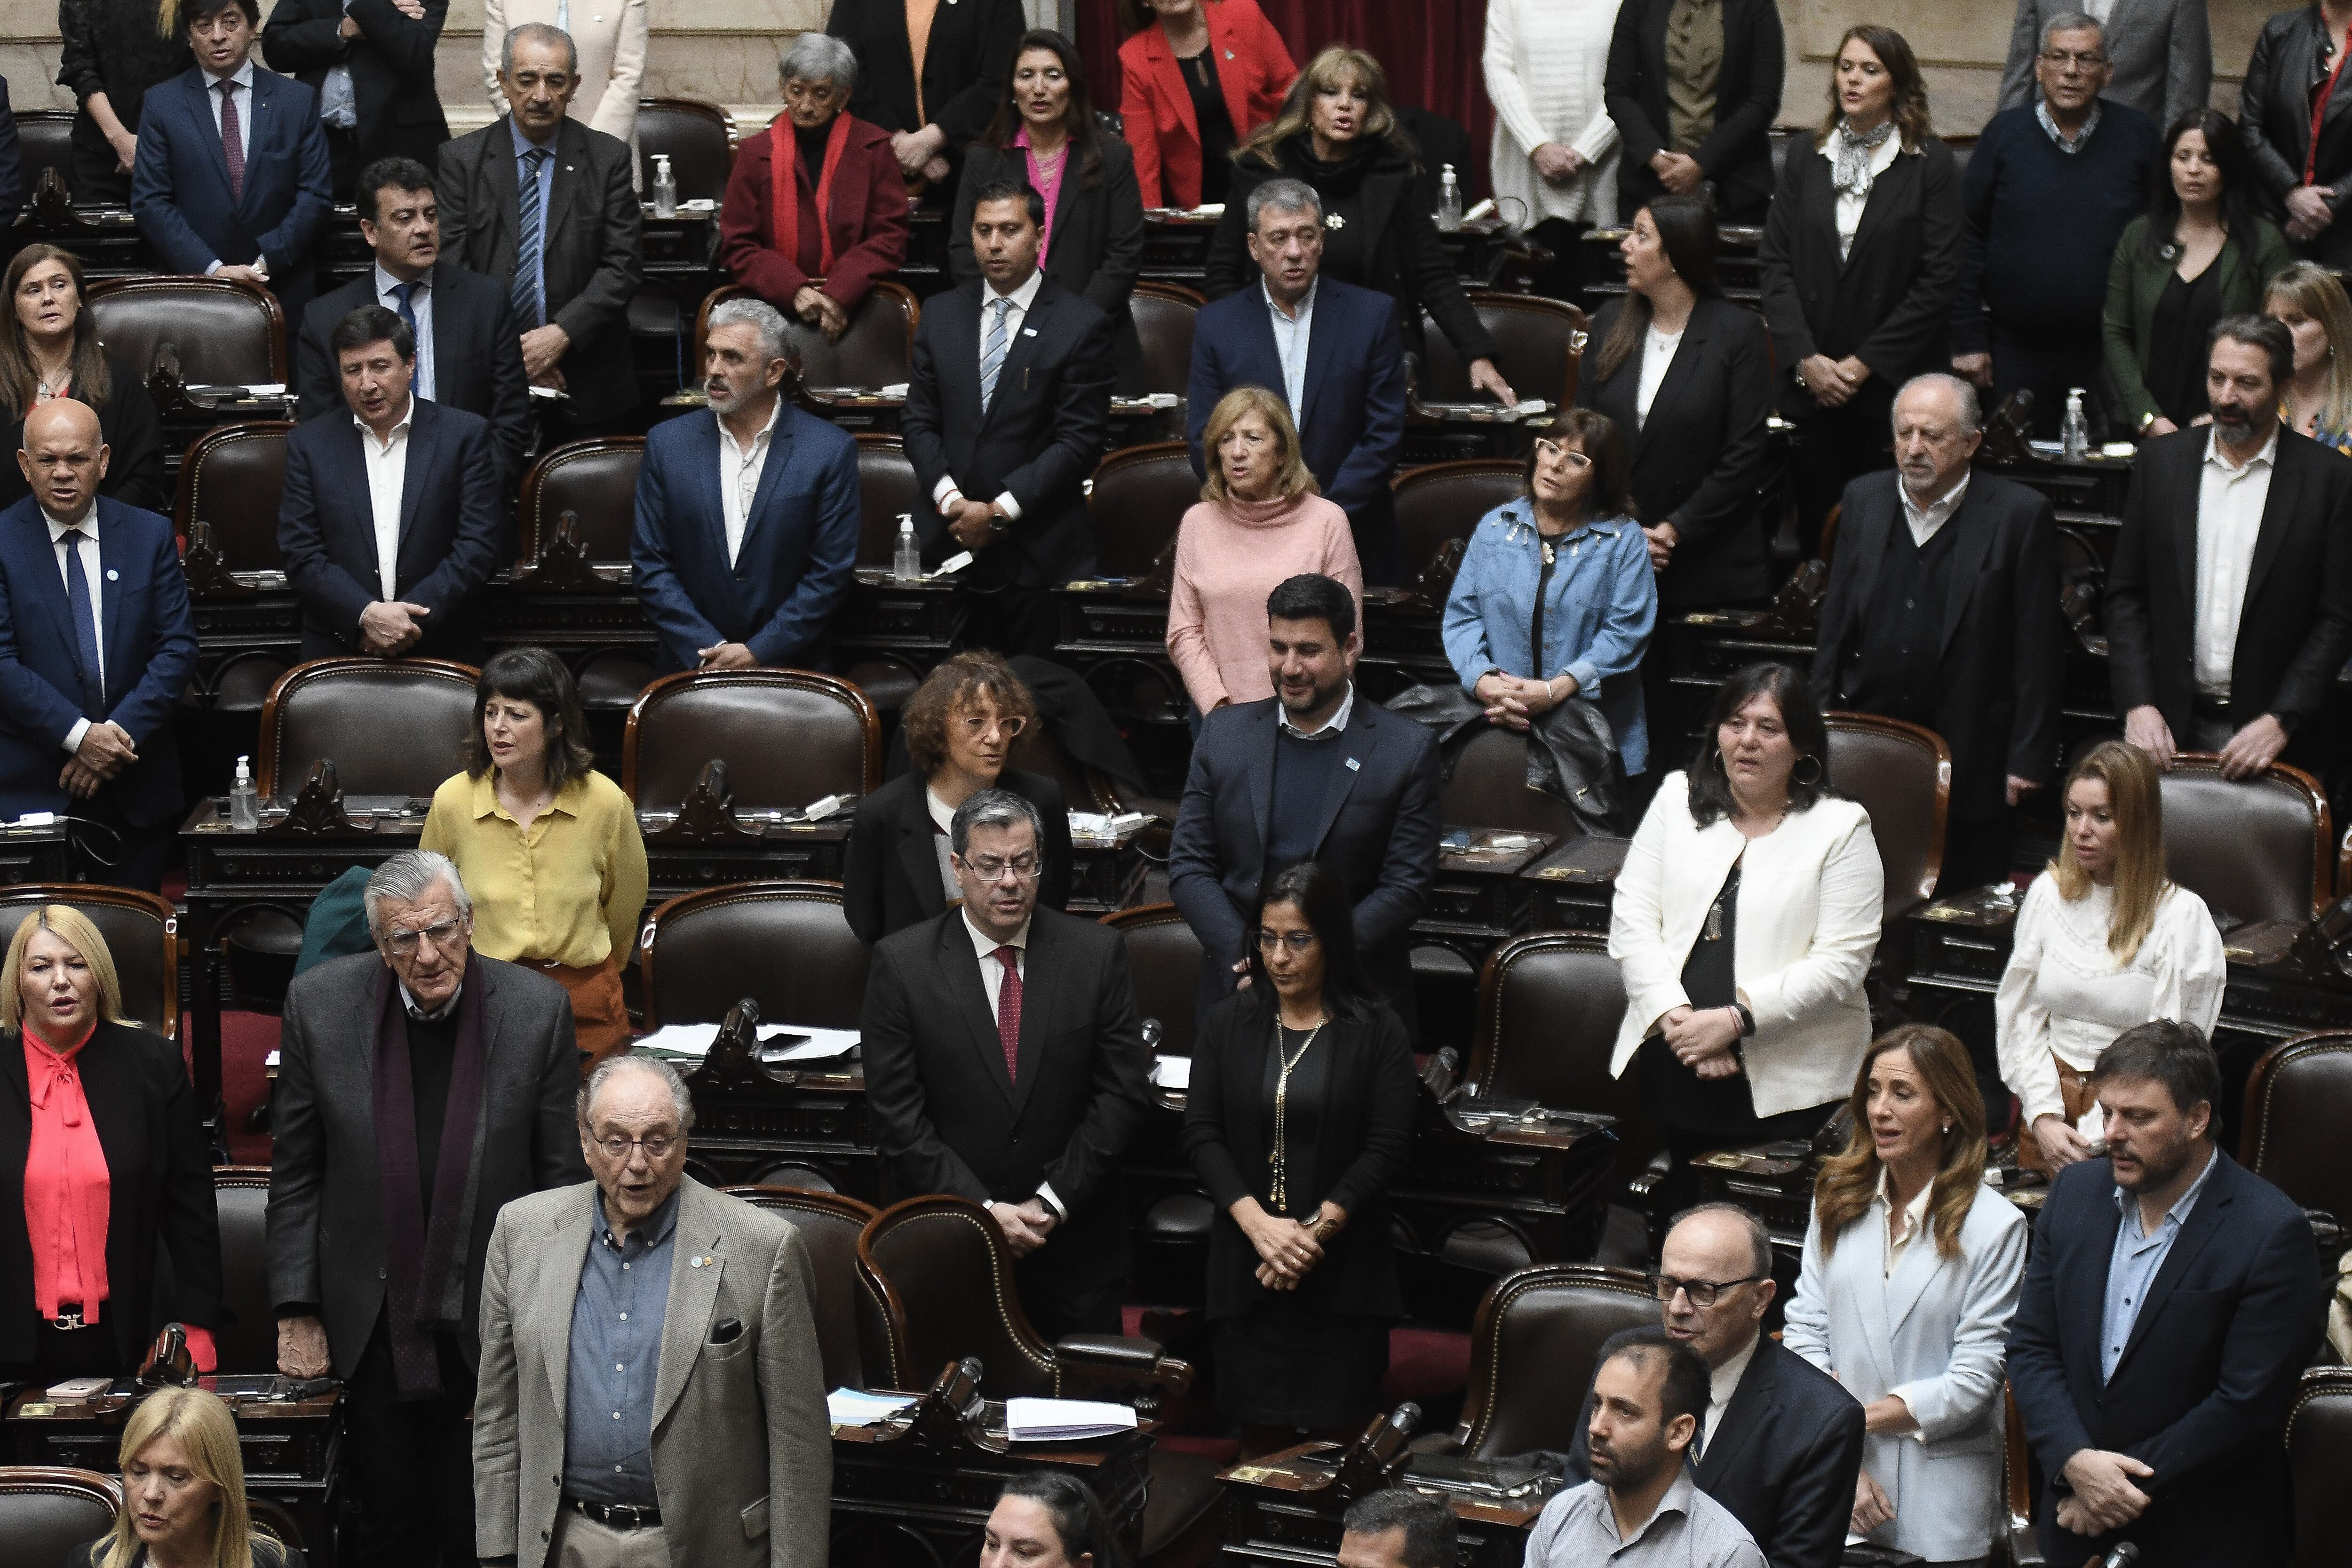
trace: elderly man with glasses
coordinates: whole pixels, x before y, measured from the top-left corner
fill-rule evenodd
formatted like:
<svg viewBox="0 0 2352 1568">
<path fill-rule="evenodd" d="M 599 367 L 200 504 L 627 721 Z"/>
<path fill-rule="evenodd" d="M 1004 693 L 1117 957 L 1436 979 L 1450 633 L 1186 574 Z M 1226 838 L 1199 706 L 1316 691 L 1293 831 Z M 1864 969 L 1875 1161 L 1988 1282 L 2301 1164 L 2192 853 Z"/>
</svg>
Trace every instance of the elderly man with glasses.
<svg viewBox="0 0 2352 1568">
<path fill-rule="evenodd" d="M 292 1377 L 339 1376 L 349 1385 L 349 1467 L 360 1492 L 359 1562 L 471 1568 L 476 1561 L 469 1416 L 481 1352 L 476 1321 L 493 1225 L 502 1205 L 534 1191 L 577 1183 L 584 1174 L 572 1107 L 581 1074 L 569 996 L 552 979 L 474 952 L 470 903 L 457 869 L 444 856 L 416 849 L 394 855 L 369 879 L 362 897 L 375 952 L 330 960 L 301 975 L 289 991 L 282 1023 L 268 1227 L 271 1297 L 278 1320 L 279 1369 Z"/>
</svg>

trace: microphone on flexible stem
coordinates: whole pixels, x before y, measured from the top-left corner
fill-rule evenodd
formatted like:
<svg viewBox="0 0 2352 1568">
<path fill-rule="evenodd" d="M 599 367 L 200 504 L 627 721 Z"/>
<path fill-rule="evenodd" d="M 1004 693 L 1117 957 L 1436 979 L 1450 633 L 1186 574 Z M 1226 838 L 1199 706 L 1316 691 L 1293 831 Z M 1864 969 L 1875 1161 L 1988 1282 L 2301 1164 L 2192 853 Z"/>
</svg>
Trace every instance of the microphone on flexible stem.
<svg viewBox="0 0 2352 1568">
<path fill-rule="evenodd" d="M 2101 1562 L 2100 1568 L 2136 1568 L 2141 1560 L 2141 1550 L 2136 1543 L 2127 1542 L 2120 1544 Z"/>
</svg>

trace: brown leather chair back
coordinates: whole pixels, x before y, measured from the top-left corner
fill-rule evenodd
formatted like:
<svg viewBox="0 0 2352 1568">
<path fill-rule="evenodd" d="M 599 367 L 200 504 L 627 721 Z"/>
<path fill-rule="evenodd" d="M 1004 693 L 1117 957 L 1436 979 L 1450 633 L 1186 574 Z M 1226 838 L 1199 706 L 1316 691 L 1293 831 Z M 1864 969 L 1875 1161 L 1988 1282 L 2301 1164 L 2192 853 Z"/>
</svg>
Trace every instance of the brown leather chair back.
<svg viewBox="0 0 2352 1568">
<path fill-rule="evenodd" d="M 2218 758 L 2209 753 L 2183 753 L 2160 779 L 2168 873 L 2178 883 L 2200 895 L 2216 915 L 2243 921 L 2307 922 L 2329 900 L 2332 826 L 2326 796 L 2315 779 L 2296 768 L 2275 764 L 2257 777 L 2235 782 L 2221 778 Z"/>
<path fill-rule="evenodd" d="M 2285 1436 L 2294 1504 L 2294 1552 L 2291 1568 L 2338 1568 L 2344 1558 L 2344 1489 L 2347 1477 L 2352 1475 L 2352 1368 L 2315 1367 L 2305 1371 L 2287 1420 Z"/>
<path fill-rule="evenodd" d="M 1053 779 L 1062 786 L 1067 809 L 1083 812 L 1108 812 L 1117 809 L 1116 795 L 1109 797 L 1108 781 L 1078 763 L 1062 745 L 1051 725 L 1041 719 L 1027 725 L 1007 752 L 1007 766 Z"/>
<path fill-rule="evenodd" d="M 869 1224 L 857 1245 L 861 1270 L 884 1304 L 891 1360 L 886 1387 L 918 1390 L 929 1387 L 946 1365 L 969 1355 L 982 1364 L 982 1388 L 990 1399 L 1058 1395 L 1058 1378 L 1054 1354 L 1030 1324 L 1018 1299 L 1011 1252 L 988 1212 L 960 1197 L 935 1195 L 912 1198 L 889 1207 Z"/>
<path fill-rule="evenodd" d="M 1482 1301 L 1474 1325 L 1470 1385 L 1455 1439 L 1465 1458 L 1488 1458 L 1538 1450 L 1567 1452 L 1585 1439 L 1575 1420 L 1596 1369 L 1600 1348 L 1617 1331 L 1658 1324 L 1660 1308 L 1643 1275 L 1596 1264 L 1553 1263 L 1519 1269 L 1496 1281 Z"/>
<path fill-rule="evenodd" d="M 264 798 L 291 797 L 321 758 L 335 761 L 340 785 L 347 795 L 379 795 L 429 799 L 440 784 L 462 768 L 463 747 L 473 724 L 475 686 L 480 672 L 473 667 L 440 660 L 392 660 L 352 658 L 314 660 L 289 668 L 272 689 L 261 714 L 257 786 Z"/>
<path fill-rule="evenodd" d="M 110 1533 L 122 1505 L 122 1490 L 117 1478 L 88 1470 L 62 1467 L 0 1465 L 0 1543 L 5 1543 L 9 1568 L 62 1568 L 78 1546 Z"/>
<path fill-rule="evenodd" d="M 930 508 L 899 437 L 893 434 L 863 433 L 856 437 L 861 506 L 860 537 L 856 565 L 863 567 L 888 569 L 893 565 L 900 515 L 914 515 L 919 525 Z"/>
<path fill-rule="evenodd" d="M 1171 902 L 1130 908 L 1101 917 L 1101 923 L 1119 931 L 1125 943 L 1139 1018 L 1160 1023 L 1159 1055 L 1191 1056 L 1195 1028 L 1202 947 L 1199 940 Z"/>
<path fill-rule="evenodd" d="M 869 1379 L 866 1346 L 880 1349 L 882 1359 L 872 1363 L 877 1373 L 887 1359 L 879 1336 L 887 1333 L 880 1300 L 862 1278 L 857 1267 L 857 1244 L 862 1232 L 879 1212 L 868 1205 L 842 1194 L 780 1186 L 731 1186 L 725 1191 L 778 1216 L 794 1227 L 808 1252 L 814 1271 L 815 1324 L 826 1388 L 878 1386 Z"/>
<path fill-rule="evenodd" d="M 879 783 L 880 748 L 878 717 L 857 687 L 830 675 L 787 669 L 678 672 L 648 685 L 629 712 L 624 747 L 624 787 L 642 810 L 673 810 L 685 801 L 708 761 L 724 758 L 736 809 L 764 811 L 803 807 L 828 795 L 856 795 L 870 793 Z"/>
<path fill-rule="evenodd" d="M 230 1309 L 230 1319 L 214 1331 L 220 1369 L 224 1373 L 268 1374 L 278 1371 L 274 1300 L 268 1282 L 268 1258 L 266 1222 L 270 1173 L 268 1166 L 216 1166 L 214 1173 L 225 1284 L 224 1304 Z"/>
<path fill-rule="evenodd" d="M 1839 712 L 1828 714 L 1828 786 L 1865 807 L 1885 873 L 1884 920 L 1889 921 L 1934 895 L 1939 875 L 1950 786 L 1949 749 L 1939 736 L 1922 727 L 1868 714 Z"/>
<path fill-rule="evenodd" d="M 640 189 L 646 200 L 652 199 L 656 153 L 668 156 L 680 203 L 696 199 L 722 200 L 738 150 L 738 138 L 731 117 L 719 104 L 690 99 L 640 97 L 635 122 L 640 161 Z"/>
<path fill-rule="evenodd" d="M 58 904 L 73 908 L 95 925 L 116 968 L 124 1013 L 130 1022 L 176 1041 L 178 1037 L 180 952 L 176 911 L 171 901 L 146 891 L 79 883 L 57 884 L 26 883 L 0 889 L 0 952 L 26 918 L 44 906 Z"/>
<path fill-rule="evenodd" d="M 1496 507 L 1519 499 L 1525 493 L 1524 463 L 1481 458 L 1440 463 L 1409 469 L 1392 480 L 1396 521 L 1407 572 L 1417 574 L 1425 570 L 1438 552 L 1453 540 L 1468 540 L 1481 518 Z"/>
<path fill-rule="evenodd" d="M 781 879 L 719 886 L 667 900 L 648 919 L 641 956 L 646 1026 L 721 1022 L 730 1007 L 747 996 L 758 1002 L 762 1022 L 831 1028 L 858 1027 L 870 953 L 847 928 L 838 882 Z"/>
<path fill-rule="evenodd" d="M 1200 292 L 1174 284 L 1149 280 L 1137 283 L 1130 300 L 1130 309 L 1140 341 L 1144 374 L 1143 387 L 1147 393 L 1183 395 L 1187 394 L 1196 317 L 1207 301 Z"/>
<path fill-rule="evenodd" d="M 23 191 L 28 199 L 47 170 L 56 169 L 70 193 L 74 173 L 70 130 L 77 117 L 74 111 L 57 110 L 17 110 L 12 114 L 18 132 Z"/>
<path fill-rule="evenodd" d="M 1579 365 L 1588 335 L 1586 317 L 1576 306 L 1545 298 L 1472 289 L 1467 296 L 1497 346 L 1496 367 L 1521 399 L 1545 399 L 1565 407 L 1574 401 Z M 1479 401 L 1486 395 L 1470 389 L 1467 363 L 1441 331 L 1424 316 L 1424 363 L 1418 391 L 1423 402 Z"/>
<path fill-rule="evenodd" d="M 1478 1013 L 1466 1080 L 1472 1093 L 1495 1098 L 1536 1100 L 1549 1109 L 1609 1113 L 1616 1098 L 1609 1065 L 1627 1001 L 1622 975 L 1601 937 L 1547 931 L 1514 939 L 1493 953 L 1480 980 Z"/>
<path fill-rule="evenodd" d="M 255 421 L 213 427 L 191 444 L 177 475 L 174 527 L 184 538 L 196 521 L 209 525 L 214 544 L 231 569 L 242 571 L 280 570 L 284 564 L 276 531 L 286 472 L 286 440 L 294 425 L 286 421 Z"/>
<path fill-rule="evenodd" d="M 85 298 L 102 343 L 144 378 L 153 367 L 159 348 L 169 343 L 176 352 L 183 383 L 191 385 L 285 384 L 289 379 L 284 312 L 274 294 L 247 283 L 215 277 L 160 276 L 104 279 L 89 284 Z"/>
<path fill-rule="evenodd" d="M 1107 577 L 1141 577 L 1149 574 L 1162 552 L 1175 538 L 1186 510 L 1202 500 L 1202 482 L 1192 468 L 1188 447 L 1183 442 L 1163 442 L 1126 448 L 1105 456 L 1095 471 L 1087 506 L 1098 574 Z"/>
<path fill-rule="evenodd" d="M 2242 1163 L 2304 1207 L 2326 1212 L 2343 1224 L 2352 1225 L 2352 1165 L 2345 1161 L 2341 1139 L 2352 1121 L 2352 1031 L 2336 1030 L 2308 1035 L 2273 1046 L 2256 1063 L 2248 1079 L 2242 1126 L 2238 1130 Z"/>
<path fill-rule="evenodd" d="M 1441 802 L 1441 820 L 1449 825 L 1551 833 L 1565 838 L 1581 831 L 1567 801 L 1527 785 L 1527 735 L 1488 724 L 1480 728 L 1457 757 L 1452 777 L 1446 783 Z"/>
<path fill-rule="evenodd" d="M 568 442 L 543 454 L 529 469 L 522 483 L 518 512 L 520 561 L 531 563 L 558 531 L 564 512 L 573 512 L 593 561 L 628 562 L 635 519 L 635 497 L 646 444 L 642 437 L 617 437 Z"/>
</svg>

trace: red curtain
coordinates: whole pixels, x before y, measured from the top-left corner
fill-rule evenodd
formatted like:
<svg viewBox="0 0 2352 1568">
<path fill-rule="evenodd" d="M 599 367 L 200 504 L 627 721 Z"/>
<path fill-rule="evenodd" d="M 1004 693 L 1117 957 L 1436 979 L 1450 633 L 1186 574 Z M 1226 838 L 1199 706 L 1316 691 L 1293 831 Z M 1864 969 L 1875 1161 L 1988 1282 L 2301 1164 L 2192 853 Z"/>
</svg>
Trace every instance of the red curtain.
<svg viewBox="0 0 2352 1568">
<path fill-rule="evenodd" d="M 1471 136 L 1470 167 L 1456 171 L 1471 198 L 1486 192 L 1493 113 L 1485 93 L 1480 68 L 1486 0 L 1256 0 L 1301 66 L 1323 47 L 1337 41 L 1367 50 L 1381 63 L 1396 101 L 1441 113 L 1465 124 Z M 1116 52 L 1123 37 L 1117 0 L 1080 0 L 1078 41 L 1101 108 L 1117 110 L 1121 76 Z"/>
</svg>

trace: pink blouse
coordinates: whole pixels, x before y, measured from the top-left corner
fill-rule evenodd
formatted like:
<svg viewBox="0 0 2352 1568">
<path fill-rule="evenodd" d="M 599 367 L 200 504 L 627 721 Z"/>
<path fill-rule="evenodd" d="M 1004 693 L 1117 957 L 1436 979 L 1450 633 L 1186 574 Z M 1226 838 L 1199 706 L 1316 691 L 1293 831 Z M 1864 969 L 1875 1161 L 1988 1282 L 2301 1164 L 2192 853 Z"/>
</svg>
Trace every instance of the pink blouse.
<svg viewBox="0 0 2352 1568">
<path fill-rule="evenodd" d="M 1041 166 L 1034 153 L 1029 151 L 1029 139 L 1025 126 L 1016 134 L 1014 144 L 1023 148 L 1029 184 L 1041 196 L 1045 212 L 1037 260 L 1039 268 L 1044 268 L 1055 229 L 1055 218 L 1060 187 L 1070 161 L 1070 149 L 1067 142 L 1049 175 L 1041 173 Z"/>
<path fill-rule="evenodd" d="M 1187 510 L 1178 531 L 1166 644 L 1194 705 L 1204 714 L 1224 700 L 1244 704 L 1275 695 L 1267 652 L 1266 599 L 1273 589 L 1293 575 L 1316 572 L 1334 578 L 1350 589 L 1361 626 L 1362 577 L 1347 514 L 1337 504 L 1308 492 L 1288 500 L 1254 503 L 1230 500 L 1223 507 L 1204 501 Z"/>
</svg>

